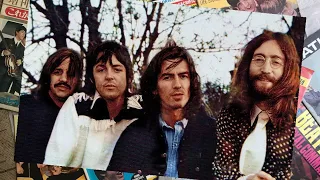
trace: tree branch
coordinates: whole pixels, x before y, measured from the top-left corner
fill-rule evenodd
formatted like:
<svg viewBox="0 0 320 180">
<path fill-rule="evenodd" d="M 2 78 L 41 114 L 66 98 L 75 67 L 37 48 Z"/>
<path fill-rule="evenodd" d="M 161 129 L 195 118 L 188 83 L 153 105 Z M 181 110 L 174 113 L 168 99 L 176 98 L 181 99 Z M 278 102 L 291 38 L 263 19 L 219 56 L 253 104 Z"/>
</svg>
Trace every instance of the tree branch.
<svg viewBox="0 0 320 180">
<path fill-rule="evenodd" d="M 38 82 L 30 72 L 28 72 L 24 67 L 23 69 L 23 73 L 27 75 L 28 79 L 28 81 L 32 82 L 33 84 L 37 84 Z"/>
<path fill-rule="evenodd" d="M 125 46 L 126 44 L 125 36 L 124 31 L 123 18 L 122 11 L 122 7 L 121 0 L 117 0 L 118 15 L 119 17 L 119 27 L 121 32 L 121 36 L 120 40 L 121 44 Z"/>
</svg>

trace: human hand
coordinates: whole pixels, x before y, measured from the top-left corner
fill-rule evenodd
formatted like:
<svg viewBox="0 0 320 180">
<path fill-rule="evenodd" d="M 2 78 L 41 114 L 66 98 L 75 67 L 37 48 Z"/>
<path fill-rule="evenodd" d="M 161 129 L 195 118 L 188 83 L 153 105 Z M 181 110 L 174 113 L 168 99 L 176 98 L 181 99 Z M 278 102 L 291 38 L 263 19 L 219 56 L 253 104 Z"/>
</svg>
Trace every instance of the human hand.
<svg viewBox="0 0 320 180">
<path fill-rule="evenodd" d="M 275 180 L 275 178 L 274 178 L 269 174 L 263 171 L 261 171 L 253 175 L 248 176 L 247 179 L 248 180 Z"/>
<path fill-rule="evenodd" d="M 18 59 L 16 63 L 17 66 L 20 66 L 22 64 L 22 60 L 20 59 Z"/>
<path fill-rule="evenodd" d="M 24 172 L 24 170 L 21 165 L 24 163 L 20 164 L 21 163 L 16 163 L 16 168 L 17 174 L 23 174 Z"/>
<path fill-rule="evenodd" d="M 7 56 L 12 54 L 11 53 L 9 50 L 8 50 L 3 50 L 3 54 Z"/>
<path fill-rule="evenodd" d="M 46 166 L 47 165 L 41 164 L 37 164 L 37 167 L 40 169 Z"/>
</svg>

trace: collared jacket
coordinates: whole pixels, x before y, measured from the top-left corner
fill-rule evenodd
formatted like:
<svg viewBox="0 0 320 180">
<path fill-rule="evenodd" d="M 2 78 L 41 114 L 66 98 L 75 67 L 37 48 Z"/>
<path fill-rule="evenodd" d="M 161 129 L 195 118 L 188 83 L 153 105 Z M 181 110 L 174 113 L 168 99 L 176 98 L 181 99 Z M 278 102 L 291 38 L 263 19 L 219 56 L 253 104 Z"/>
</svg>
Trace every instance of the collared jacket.
<svg viewBox="0 0 320 180">
<path fill-rule="evenodd" d="M 128 172 L 139 173 L 146 175 L 164 175 L 166 168 L 167 149 L 166 138 L 159 125 L 159 115 L 155 115 L 151 116 L 146 116 L 131 124 L 122 134 L 115 147 L 113 156 L 109 165 L 108 170 L 115 170 Z M 206 115 L 203 109 L 194 118 L 189 119 L 182 138 L 180 142 L 178 151 L 179 155 L 178 164 L 178 172 L 179 178 L 202 179 L 213 179 L 212 167 L 212 163 L 214 159 L 216 144 L 216 129 L 215 120 Z"/>
</svg>

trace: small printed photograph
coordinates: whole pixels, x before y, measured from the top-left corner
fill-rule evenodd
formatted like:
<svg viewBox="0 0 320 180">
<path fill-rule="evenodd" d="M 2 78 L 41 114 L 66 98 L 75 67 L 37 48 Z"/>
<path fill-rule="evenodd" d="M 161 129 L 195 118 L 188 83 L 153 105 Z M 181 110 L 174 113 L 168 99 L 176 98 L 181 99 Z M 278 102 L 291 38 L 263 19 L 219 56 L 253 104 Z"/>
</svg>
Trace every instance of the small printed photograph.
<svg viewBox="0 0 320 180">
<path fill-rule="evenodd" d="M 0 19 L 0 39 L 1 37 L 0 48 L 1 53 L 0 60 L 0 84 L 1 82 L 0 91 L 0 108 L 8 109 L 14 111 L 18 111 L 21 82 L 23 67 L 24 54 L 26 38 L 26 25 L 10 21 L 4 19 Z"/>
</svg>

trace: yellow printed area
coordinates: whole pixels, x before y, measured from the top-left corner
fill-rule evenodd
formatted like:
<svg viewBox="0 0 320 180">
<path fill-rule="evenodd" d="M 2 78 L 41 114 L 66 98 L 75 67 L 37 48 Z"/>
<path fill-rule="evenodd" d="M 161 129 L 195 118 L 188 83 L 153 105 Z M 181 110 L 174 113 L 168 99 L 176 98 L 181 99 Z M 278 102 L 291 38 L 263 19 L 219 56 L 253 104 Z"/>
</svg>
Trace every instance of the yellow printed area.
<svg viewBox="0 0 320 180">
<path fill-rule="evenodd" d="M 221 8 L 230 6 L 226 0 L 197 0 L 200 7 L 218 8 Z"/>
<path fill-rule="evenodd" d="M 300 85 L 306 87 L 308 87 L 310 81 L 311 80 L 302 76 L 300 78 Z"/>
<path fill-rule="evenodd" d="M 308 110 L 305 111 L 297 117 L 296 122 L 296 126 L 299 130 L 313 147 L 316 150 L 320 148 L 320 128 L 317 124 Z M 320 150 L 317 150 L 318 154 L 320 154 Z"/>
</svg>

